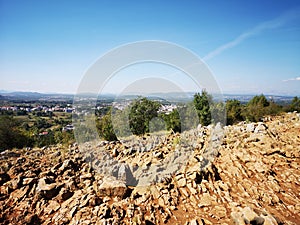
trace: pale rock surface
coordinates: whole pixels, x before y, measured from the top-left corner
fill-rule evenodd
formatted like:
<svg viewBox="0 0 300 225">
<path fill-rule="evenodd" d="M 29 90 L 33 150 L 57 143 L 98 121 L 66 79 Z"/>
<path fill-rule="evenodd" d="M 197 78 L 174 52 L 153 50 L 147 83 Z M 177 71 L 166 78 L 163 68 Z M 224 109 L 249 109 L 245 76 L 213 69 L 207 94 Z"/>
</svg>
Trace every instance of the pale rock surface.
<svg viewBox="0 0 300 225">
<path fill-rule="evenodd" d="M 146 136 L 139 139 L 100 143 L 95 146 L 87 143 L 86 150 L 79 150 L 76 144 L 67 149 L 55 146 L 40 148 L 13 150 L 0 153 L 0 224 L 68 225 L 77 224 L 170 224 L 206 225 L 210 224 L 231 225 L 259 224 L 266 225 L 298 225 L 300 220 L 300 198 L 299 194 L 300 178 L 300 118 L 296 112 L 273 117 L 269 117 L 265 122 L 247 124 L 243 122 L 233 126 L 224 127 L 224 132 L 222 136 L 220 126 L 214 131 L 214 126 L 200 126 L 196 129 L 182 134 L 170 134 L 156 137 Z M 151 177 L 152 185 L 139 186 L 131 185 L 146 183 Z M 140 179 L 134 180 L 136 174 L 140 174 Z M 212 133 L 214 142 L 210 142 L 209 138 Z M 167 166 L 169 170 L 162 171 Z"/>
</svg>

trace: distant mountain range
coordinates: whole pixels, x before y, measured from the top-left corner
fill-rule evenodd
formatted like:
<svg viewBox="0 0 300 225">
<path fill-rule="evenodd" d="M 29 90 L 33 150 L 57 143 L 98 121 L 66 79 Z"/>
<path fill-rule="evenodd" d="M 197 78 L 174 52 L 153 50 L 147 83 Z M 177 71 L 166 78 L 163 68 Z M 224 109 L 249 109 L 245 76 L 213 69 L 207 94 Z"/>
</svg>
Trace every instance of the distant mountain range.
<svg viewBox="0 0 300 225">
<path fill-rule="evenodd" d="M 186 93 L 178 92 L 171 92 L 169 93 L 156 93 L 148 94 L 134 93 L 123 95 L 109 94 L 103 94 L 99 98 L 97 94 L 89 93 L 83 93 L 76 96 L 83 98 L 97 98 L 101 100 L 109 101 L 120 100 L 128 99 L 129 100 L 137 98 L 138 96 L 142 96 L 147 97 L 151 99 L 164 100 L 171 102 L 183 102 L 192 100 L 195 93 L 193 92 L 184 92 Z M 73 101 L 75 94 L 48 93 L 30 92 L 25 92 L 15 91 L 11 92 L 3 90 L 0 90 L 0 100 L 31 101 Z M 248 102 L 252 97 L 253 99 L 254 94 L 223 94 L 223 100 L 236 99 L 242 102 Z M 291 101 L 294 96 L 267 95 L 265 95 L 267 98 L 276 102 L 287 102 Z"/>
<path fill-rule="evenodd" d="M 69 100 L 73 99 L 73 95 L 71 94 L 60 94 L 56 93 L 52 94 L 48 94 L 36 92 L 21 92 L 17 91 L 13 92 L 9 92 L 0 90 L 0 99 L 5 100 L 20 100 L 29 101 L 46 100 L 44 101 L 59 100 L 63 101 L 65 100 Z"/>
</svg>

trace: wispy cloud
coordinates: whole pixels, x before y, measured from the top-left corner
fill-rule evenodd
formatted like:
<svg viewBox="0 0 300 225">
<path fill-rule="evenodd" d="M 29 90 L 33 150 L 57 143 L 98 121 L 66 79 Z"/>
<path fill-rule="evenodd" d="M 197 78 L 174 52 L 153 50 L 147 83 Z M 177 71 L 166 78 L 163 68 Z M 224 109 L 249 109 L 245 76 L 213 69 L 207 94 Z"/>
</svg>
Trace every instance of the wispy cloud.
<svg viewBox="0 0 300 225">
<path fill-rule="evenodd" d="M 292 78 L 284 80 L 283 81 L 283 82 L 294 81 L 300 81 L 300 77 L 295 77 L 297 78 Z"/>
<path fill-rule="evenodd" d="M 247 31 L 243 33 L 233 40 L 229 42 L 224 44 L 207 54 L 203 59 L 205 61 L 210 59 L 220 54 L 226 50 L 234 47 L 238 45 L 244 41 L 245 40 L 251 37 L 259 34 L 265 31 L 266 30 L 275 29 L 280 27 L 284 25 L 288 22 L 300 17 L 300 10 L 298 7 L 297 9 L 291 10 L 284 13 L 278 17 L 274 19 L 267 21 L 261 23 L 256 26 L 248 31 Z"/>
</svg>

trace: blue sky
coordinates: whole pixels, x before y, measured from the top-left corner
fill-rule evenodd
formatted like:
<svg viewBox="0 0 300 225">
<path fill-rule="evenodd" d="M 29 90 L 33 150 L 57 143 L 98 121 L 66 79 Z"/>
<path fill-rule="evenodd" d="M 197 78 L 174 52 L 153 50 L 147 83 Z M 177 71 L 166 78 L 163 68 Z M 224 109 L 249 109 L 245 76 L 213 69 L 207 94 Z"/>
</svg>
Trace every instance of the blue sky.
<svg viewBox="0 0 300 225">
<path fill-rule="evenodd" d="M 72 93 L 76 91 L 82 77 L 91 64 L 102 55 L 111 49 L 126 43 L 144 40 L 162 40 L 172 42 L 187 48 L 203 58 L 212 71 L 220 87 L 224 93 L 242 93 L 300 95 L 300 4 L 298 0 L 276 1 L 176 1 L 167 0 L 163 1 L 112 1 L 32 1 L 0 0 L 0 90 L 9 90 Z M 115 92 L 113 86 L 107 92 Z M 186 91 L 194 88 L 186 86 Z M 152 72 L 158 72 L 156 67 Z"/>
</svg>

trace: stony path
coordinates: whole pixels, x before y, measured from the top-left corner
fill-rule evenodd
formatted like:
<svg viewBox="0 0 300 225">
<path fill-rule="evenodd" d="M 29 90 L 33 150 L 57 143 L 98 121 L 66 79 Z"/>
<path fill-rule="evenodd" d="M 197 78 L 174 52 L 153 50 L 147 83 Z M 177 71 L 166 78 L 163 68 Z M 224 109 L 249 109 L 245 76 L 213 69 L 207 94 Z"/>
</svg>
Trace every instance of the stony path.
<svg viewBox="0 0 300 225">
<path fill-rule="evenodd" d="M 208 143 L 207 136 L 210 132 L 209 128 L 202 128 L 201 132 L 195 133 L 197 142 L 188 164 L 175 172 L 172 176 L 160 180 L 155 184 L 144 186 L 128 186 L 125 180 L 118 180 L 104 173 L 100 174 L 95 169 L 100 156 L 95 156 L 92 160 L 86 161 L 87 156 L 82 154 L 75 145 L 66 150 L 61 146 L 39 149 L 27 149 L 2 152 L 0 156 L 0 224 L 127 224 L 188 224 L 192 225 L 211 224 L 260 224 L 264 225 L 289 224 L 300 224 L 300 114 L 292 113 L 270 118 L 264 123 L 241 124 L 225 127 L 225 135 L 218 149 L 213 149 L 215 158 L 207 166 L 203 166 L 207 159 L 205 154 Z M 120 173 L 136 166 L 153 165 L 176 150 L 178 135 L 171 135 L 163 140 L 161 144 L 143 151 L 136 151 L 121 143 L 101 143 L 110 156 L 127 163 L 129 167 L 118 167 L 117 176 L 126 179 Z"/>
</svg>

